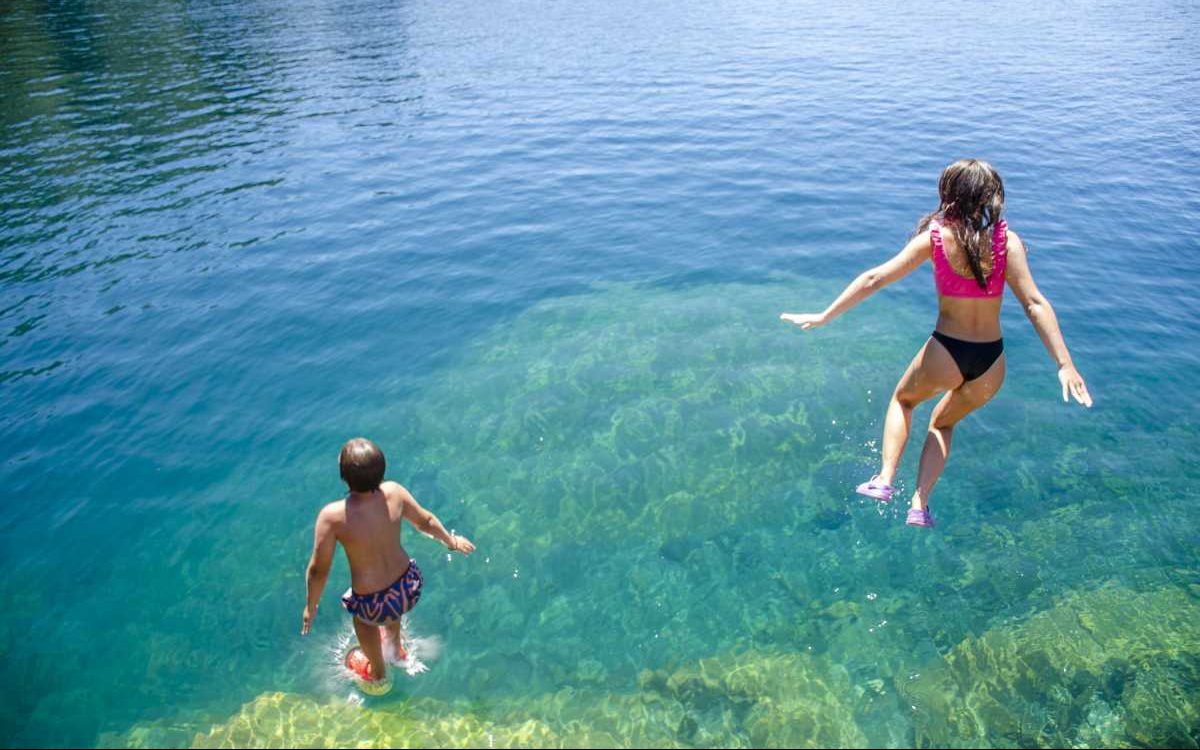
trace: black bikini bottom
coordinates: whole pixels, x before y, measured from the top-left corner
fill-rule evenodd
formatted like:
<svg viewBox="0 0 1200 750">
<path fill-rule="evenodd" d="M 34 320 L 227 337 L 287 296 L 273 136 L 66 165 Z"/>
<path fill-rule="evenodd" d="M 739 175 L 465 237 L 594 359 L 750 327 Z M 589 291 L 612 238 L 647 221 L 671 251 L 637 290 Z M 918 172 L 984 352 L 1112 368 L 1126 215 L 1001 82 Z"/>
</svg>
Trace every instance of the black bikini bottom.
<svg viewBox="0 0 1200 750">
<path fill-rule="evenodd" d="M 983 375 L 1003 353 L 1003 338 L 988 342 L 969 342 L 945 335 L 935 330 L 930 335 L 943 345 L 952 357 L 966 382 L 971 381 Z"/>
</svg>

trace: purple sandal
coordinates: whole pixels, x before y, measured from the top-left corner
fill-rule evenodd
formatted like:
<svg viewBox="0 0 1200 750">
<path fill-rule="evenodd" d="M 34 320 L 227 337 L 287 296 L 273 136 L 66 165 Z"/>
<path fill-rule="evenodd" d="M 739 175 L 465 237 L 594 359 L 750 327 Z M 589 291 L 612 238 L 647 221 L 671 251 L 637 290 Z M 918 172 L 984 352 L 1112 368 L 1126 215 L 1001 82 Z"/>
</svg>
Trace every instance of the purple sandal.
<svg viewBox="0 0 1200 750">
<path fill-rule="evenodd" d="M 891 485 L 885 484 L 877 481 L 878 475 L 872 477 L 869 481 L 861 484 L 856 489 L 857 493 L 874 499 L 884 503 L 890 502 L 895 491 Z"/>
<path fill-rule="evenodd" d="M 930 528 L 934 526 L 934 521 L 928 509 L 924 509 L 910 508 L 906 521 L 907 525 L 921 527 Z"/>
</svg>

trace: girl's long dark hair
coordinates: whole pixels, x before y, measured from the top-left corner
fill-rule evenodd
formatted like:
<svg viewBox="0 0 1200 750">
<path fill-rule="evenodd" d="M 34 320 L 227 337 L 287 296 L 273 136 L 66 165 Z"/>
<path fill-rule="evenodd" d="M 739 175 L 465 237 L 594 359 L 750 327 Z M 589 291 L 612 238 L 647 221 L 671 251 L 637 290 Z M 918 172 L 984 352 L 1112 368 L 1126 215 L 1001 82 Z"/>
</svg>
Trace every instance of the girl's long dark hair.
<svg viewBox="0 0 1200 750">
<path fill-rule="evenodd" d="M 939 180 L 940 205 L 937 210 L 922 217 L 915 233 L 925 232 L 934 218 L 940 218 L 943 224 L 952 231 L 958 247 L 964 250 L 973 276 L 981 289 L 986 289 L 985 258 L 989 261 L 987 270 L 990 274 L 991 240 L 996 223 L 1000 221 L 1004 208 L 1004 188 L 999 174 L 988 162 L 974 159 L 963 159 L 955 162 L 944 169 Z"/>
</svg>

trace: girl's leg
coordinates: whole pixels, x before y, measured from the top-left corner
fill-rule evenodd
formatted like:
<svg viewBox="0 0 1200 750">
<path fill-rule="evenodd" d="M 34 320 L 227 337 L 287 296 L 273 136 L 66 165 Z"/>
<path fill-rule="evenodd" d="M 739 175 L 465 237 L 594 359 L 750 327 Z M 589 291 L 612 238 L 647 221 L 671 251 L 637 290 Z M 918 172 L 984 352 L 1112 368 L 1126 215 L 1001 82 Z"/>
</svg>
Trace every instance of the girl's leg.
<svg viewBox="0 0 1200 750">
<path fill-rule="evenodd" d="M 940 392 L 957 388 L 962 382 L 962 377 L 952 357 L 940 343 L 931 338 L 916 355 L 896 387 L 888 406 L 883 435 L 882 466 L 878 475 L 883 484 L 891 485 L 909 436 L 912 412 L 915 407 Z"/>
<path fill-rule="evenodd" d="M 998 392 L 1003 383 L 1005 375 L 1005 359 L 1003 354 L 985 374 L 946 394 L 935 408 L 931 418 L 928 434 L 920 459 L 917 487 L 912 499 L 912 508 L 925 509 L 933 489 L 944 469 L 950 450 L 955 425 L 966 416 L 986 403 Z"/>
</svg>

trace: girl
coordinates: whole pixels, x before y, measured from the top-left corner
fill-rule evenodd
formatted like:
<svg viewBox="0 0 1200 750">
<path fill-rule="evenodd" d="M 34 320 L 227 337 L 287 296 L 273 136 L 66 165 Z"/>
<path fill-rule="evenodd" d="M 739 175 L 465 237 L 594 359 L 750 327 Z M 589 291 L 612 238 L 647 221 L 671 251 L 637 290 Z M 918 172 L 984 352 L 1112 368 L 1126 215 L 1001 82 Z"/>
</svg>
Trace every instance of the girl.
<svg viewBox="0 0 1200 750">
<path fill-rule="evenodd" d="M 1004 190 L 1000 175 L 986 162 L 972 159 L 955 162 L 944 170 L 939 181 L 940 207 L 921 219 L 913 238 L 894 258 L 859 275 L 824 312 L 813 314 L 783 314 L 780 318 L 808 330 L 828 323 L 889 284 L 905 276 L 932 257 L 940 312 L 931 337 L 916 355 L 894 391 L 886 413 L 881 472 L 856 488 L 857 493 L 888 503 L 894 494 L 893 480 L 910 431 L 912 409 L 939 393 L 946 392 L 933 411 L 926 441 L 920 459 L 917 486 L 906 521 L 911 526 L 931 527 L 934 523 L 928 509 L 928 499 L 945 466 L 955 425 L 995 396 L 1004 381 L 1005 365 L 999 318 L 1004 282 L 1008 283 L 1056 363 L 1065 402 L 1069 394 L 1086 407 L 1093 405 L 1086 385 L 1073 364 L 1050 303 L 1039 292 L 1028 266 L 1025 247 L 1003 220 Z"/>
</svg>

